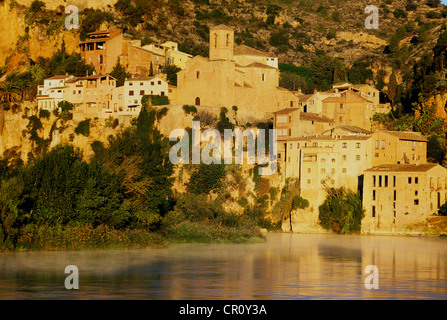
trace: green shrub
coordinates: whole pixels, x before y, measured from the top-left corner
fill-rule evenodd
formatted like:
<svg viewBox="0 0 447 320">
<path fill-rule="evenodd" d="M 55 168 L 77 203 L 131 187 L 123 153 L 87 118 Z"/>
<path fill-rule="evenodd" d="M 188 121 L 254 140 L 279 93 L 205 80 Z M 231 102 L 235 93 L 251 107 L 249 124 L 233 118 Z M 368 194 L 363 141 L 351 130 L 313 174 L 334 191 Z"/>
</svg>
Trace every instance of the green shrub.
<svg viewBox="0 0 447 320">
<path fill-rule="evenodd" d="M 167 105 L 169 105 L 169 100 L 167 96 L 153 95 L 149 96 L 151 97 L 152 106 Z"/>
<path fill-rule="evenodd" d="M 327 196 L 323 204 L 319 206 L 319 217 L 321 226 L 327 230 L 331 230 L 339 234 L 358 233 L 361 229 L 361 221 L 364 216 L 364 210 L 362 206 L 361 195 L 359 192 L 356 193 L 352 191 L 348 190 L 343 187 L 339 188 L 330 188 L 326 188 Z"/>
<path fill-rule="evenodd" d="M 88 137 L 90 132 L 90 119 L 86 119 L 86 120 L 80 122 L 76 128 L 75 129 L 75 133 L 79 135 L 80 134 L 84 135 L 84 136 Z"/>
<path fill-rule="evenodd" d="M 45 109 L 39 111 L 39 118 L 43 118 L 48 119 L 50 118 L 51 114 L 49 110 L 43 110 Z"/>
</svg>

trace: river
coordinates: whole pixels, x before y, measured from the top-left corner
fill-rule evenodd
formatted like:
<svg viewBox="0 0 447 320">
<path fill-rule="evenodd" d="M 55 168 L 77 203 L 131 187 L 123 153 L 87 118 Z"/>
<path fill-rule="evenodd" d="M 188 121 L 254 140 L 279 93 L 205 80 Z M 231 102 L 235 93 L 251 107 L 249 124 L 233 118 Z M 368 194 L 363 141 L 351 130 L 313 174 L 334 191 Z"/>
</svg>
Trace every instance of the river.
<svg viewBox="0 0 447 320">
<path fill-rule="evenodd" d="M 0 299 L 203 299 L 400 299 L 447 299 L 447 238 L 429 237 L 367 236 L 348 235 L 272 233 L 267 235 L 266 241 L 259 243 L 198 245 L 194 244 L 180 244 L 160 249 L 116 250 L 0 253 Z M 67 290 L 63 284 L 67 276 L 64 272 L 66 265 L 75 265 L 79 272 L 79 289 Z M 374 281 L 365 269 L 369 264 L 377 267 Z M 367 289 L 364 281 L 369 275 L 368 284 L 375 284 L 379 287 Z"/>
</svg>

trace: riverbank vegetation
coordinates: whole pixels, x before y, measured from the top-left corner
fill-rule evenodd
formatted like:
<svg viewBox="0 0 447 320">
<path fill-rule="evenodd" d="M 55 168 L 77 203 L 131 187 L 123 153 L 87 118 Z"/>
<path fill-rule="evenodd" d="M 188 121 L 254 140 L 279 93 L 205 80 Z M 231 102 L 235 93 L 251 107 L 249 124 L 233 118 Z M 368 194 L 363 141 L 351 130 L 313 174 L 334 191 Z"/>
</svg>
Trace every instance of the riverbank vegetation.
<svg viewBox="0 0 447 320">
<path fill-rule="evenodd" d="M 161 246 L 171 242 L 212 242 L 227 241 L 238 242 L 261 237 L 255 215 L 237 215 L 224 209 L 222 198 L 212 192 L 222 188 L 225 172 L 221 166 L 199 166 L 193 169 L 194 180 L 187 185 L 189 192 L 185 194 L 173 192 L 173 177 L 174 167 L 169 158 L 170 141 L 155 128 L 157 110 L 143 108 L 134 125 L 109 138 L 107 145 L 97 142 L 93 148 L 95 155 L 89 161 L 85 161 L 81 151 L 70 145 L 59 145 L 48 151 L 32 156 L 26 164 L 13 165 L 6 159 L 0 160 L 0 249 L 6 250 L 23 249 L 64 249 Z M 197 185 L 196 181 L 202 181 L 205 185 Z"/>
</svg>

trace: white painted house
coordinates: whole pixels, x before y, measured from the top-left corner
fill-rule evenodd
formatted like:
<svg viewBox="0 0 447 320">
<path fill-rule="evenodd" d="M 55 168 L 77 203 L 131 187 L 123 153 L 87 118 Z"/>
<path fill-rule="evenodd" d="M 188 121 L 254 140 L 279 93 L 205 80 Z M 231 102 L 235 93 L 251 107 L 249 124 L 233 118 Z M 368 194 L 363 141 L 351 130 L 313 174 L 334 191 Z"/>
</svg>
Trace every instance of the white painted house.
<svg viewBox="0 0 447 320">
<path fill-rule="evenodd" d="M 168 96 L 168 83 L 162 78 L 158 76 L 151 77 L 141 77 L 137 78 L 127 79 L 124 84 L 124 109 L 126 110 L 134 108 L 141 107 L 141 100 L 144 95 L 151 95 Z"/>
<path fill-rule="evenodd" d="M 67 88 L 67 82 L 75 77 L 71 75 L 58 75 L 44 80 L 44 84 L 38 86 L 37 98 L 38 104 L 38 108 L 52 111 L 56 109 L 59 102 L 64 100 L 65 92 Z"/>
</svg>

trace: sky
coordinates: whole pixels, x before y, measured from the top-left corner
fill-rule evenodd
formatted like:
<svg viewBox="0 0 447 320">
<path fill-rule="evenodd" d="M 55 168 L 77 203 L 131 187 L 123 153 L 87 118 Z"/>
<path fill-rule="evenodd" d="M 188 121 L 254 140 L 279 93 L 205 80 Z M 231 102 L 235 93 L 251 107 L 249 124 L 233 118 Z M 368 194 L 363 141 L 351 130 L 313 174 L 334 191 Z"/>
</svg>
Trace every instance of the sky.
<svg viewBox="0 0 447 320">
<path fill-rule="evenodd" d="M 441 0 L 441 3 L 445 5 L 447 5 L 447 0 Z"/>
</svg>

